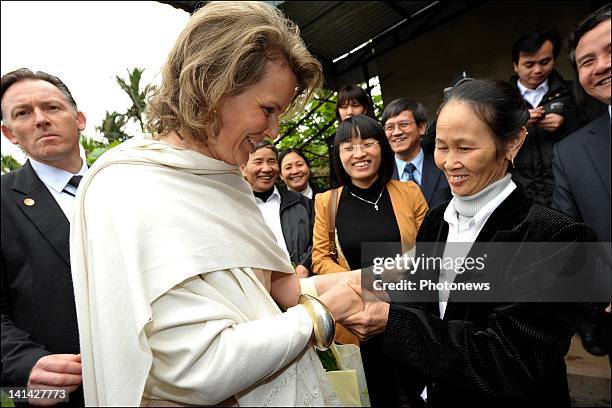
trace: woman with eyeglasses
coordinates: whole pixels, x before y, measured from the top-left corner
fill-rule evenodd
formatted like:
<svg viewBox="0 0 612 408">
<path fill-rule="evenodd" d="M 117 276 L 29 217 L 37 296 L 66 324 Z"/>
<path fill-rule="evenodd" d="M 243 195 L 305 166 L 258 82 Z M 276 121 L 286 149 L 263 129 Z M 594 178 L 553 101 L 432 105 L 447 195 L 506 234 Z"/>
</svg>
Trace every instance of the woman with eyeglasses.
<svg viewBox="0 0 612 408">
<path fill-rule="evenodd" d="M 394 162 L 393 153 L 382 128 L 376 120 L 362 114 L 345 119 L 340 125 L 334 139 L 333 156 L 340 187 L 315 196 L 315 220 L 312 257 L 312 272 L 318 275 L 358 269 L 372 265 L 374 256 L 392 256 L 402 251 L 402 243 L 406 244 L 415 242 L 417 232 L 428 208 L 420 189 L 414 182 L 405 183 L 392 179 Z M 382 359 L 378 350 L 381 346 L 375 338 L 361 344 L 361 348 L 370 399 L 373 406 L 398 406 L 397 393 L 393 377 L 392 361 Z M 357 339 L 342 327 L 338 325 L 336 341 L 343 343 L 351 342 L 357 344 Z M 375 254 L 368 250 L 362 253 L 362 243 L 387 243 L 383 254 L 377 250 Z"/>
<path fill-rule="evenodd" d="M 357 85 L 344 85 L 338 92 L 335 111 L 338 122 L 341 123 L 348 118 L 358 115 L 366 115 L 374 119 L 374 109 L 371 99 L 364 89 Z M 330 180 L 331 187 L 337 187 L 341 184 L 338 179 L 336 172 L 335 160 L 332 154 L 330 154 L 329 162 Z M 333 150 L 330 144 L 329 153 Z"/>
</svg>

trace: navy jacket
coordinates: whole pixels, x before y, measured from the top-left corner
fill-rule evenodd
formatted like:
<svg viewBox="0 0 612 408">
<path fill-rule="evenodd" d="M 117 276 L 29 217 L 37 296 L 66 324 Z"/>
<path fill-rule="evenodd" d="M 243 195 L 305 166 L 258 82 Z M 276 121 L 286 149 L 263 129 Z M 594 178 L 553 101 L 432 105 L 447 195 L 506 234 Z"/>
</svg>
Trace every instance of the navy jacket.
<svg viewBox="0 0 612 408">
<path fill-rule="evenodd" d="M 552 207 L 564 212 L 577 220 L 585 222 L 595 230 L 599 241 L 611 241 L 610 205 L 611 201 L 610 161 L 611 154 L 610 139 L 611 135 L 609 114 L 606 112 L 599 118 L 575 132 L 556 145 L 554 151 L 553 168 L 555 180 L 555 187 L 552 203 Z"/>
</svg>

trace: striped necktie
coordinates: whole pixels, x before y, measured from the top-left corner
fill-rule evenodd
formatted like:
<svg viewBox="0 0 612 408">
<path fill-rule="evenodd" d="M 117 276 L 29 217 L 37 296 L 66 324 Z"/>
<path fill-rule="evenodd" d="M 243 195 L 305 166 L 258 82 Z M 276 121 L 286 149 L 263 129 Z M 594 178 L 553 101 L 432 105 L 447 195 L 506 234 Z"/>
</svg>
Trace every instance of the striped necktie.
<svg viewBox="0 0 612 408">
<path fill-rule="evenodd" d="M 414 176 L 414 171 L 416 170 L 416 166 L 412 163 L 408 163 L 405 167 L 404 169 L 404 173 L 408 176 L 408 181 L 413 181 L 418 184 L 418 183 Z"/>
<path fill-rule="evenodd" d="M 76 190 L 83 176 L 79 175 L 75 175 L 68 181 L 67 185 L 73 186 Z M 74 197 L 76 195 L 75 194 L 65 189 L 64 187 L 63 192 L 70 195 Z"/>
</svg>

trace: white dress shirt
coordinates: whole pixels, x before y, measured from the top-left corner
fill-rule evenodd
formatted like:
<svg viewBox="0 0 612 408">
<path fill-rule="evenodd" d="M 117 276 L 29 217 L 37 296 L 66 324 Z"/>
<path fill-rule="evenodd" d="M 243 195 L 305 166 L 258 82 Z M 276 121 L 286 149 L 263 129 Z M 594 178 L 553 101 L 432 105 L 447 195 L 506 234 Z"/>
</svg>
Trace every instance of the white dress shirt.
<svg viewBox="0 0 612 408">
<path fill-rule="evenodd" d="M 75 175 L 85 175 L 88 168 L 86 160 L 82 159 L 82 166 L 78 173 L 74 174 L 66 171 L 37 161 L 29 157 L 31 165 L 35 172 L 54 198 L 70 222 L 71 222 L 74 202 L 74 196 L 65 192 L 64 189 L 76 195 L 76 188 L 68 184 L 71 178 Z"/>
<path fill-rule="evenodd" d="M 307 186 L 303 191 L 299 192 L 304 196 L 312 200 L 313 198 L 313 190 L 310 185 L 311 184 L 307 184 Z"/>
<path fill-rule="evenodd" d="M 272 195 L 265 202 L 259 198 L 255 196 L 256 203 L 266 223 L 272 231 L 278 244 L 286 254 L 288 258 L 290 258 L 282 230 L 280 219 L 280 208 L 281 200 L 280 193 L 275 185 Z"/>
<path fill-rule="evenodd" d="M 419 152 L 415 158 L 409 162 L 404 161 L 395 156 L 395 160 L 398 171 L 399 180 L 403 182 L 409 181 L 409 175 L 403 171 L 408 163 L 412 163 L 415 167 L 413 174 L 414 179 L 420 187 L 422 180 L 422 172 L 424 157 L 424 152 L 420 147 Z"/>
<path fill-rule="evenodd" d="M 518 80 L 517 81 L 518 88 L 521 94 L 526 101 L 531 104 L 534 108 L 538 106 L 543 98 L 549 90 L 548 83 L 548 79 L 547 79 L 539 85 L 536 89 L 530 89 L 526 87 Z"/>
</svg>

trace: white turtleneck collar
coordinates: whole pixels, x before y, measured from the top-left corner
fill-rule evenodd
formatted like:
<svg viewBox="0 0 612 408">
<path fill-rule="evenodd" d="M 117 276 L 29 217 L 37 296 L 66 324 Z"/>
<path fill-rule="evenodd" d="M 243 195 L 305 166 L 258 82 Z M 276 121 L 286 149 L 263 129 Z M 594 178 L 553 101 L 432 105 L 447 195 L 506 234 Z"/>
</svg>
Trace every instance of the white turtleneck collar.
<svg viewBox="0 0 612 408">
<path fill-rule="evenodd" d="M 447 242 L 474 242 L 478 234 L 492 213 L 512 192 L 516 188 L 516 184 L 512 180 L 509 173 L 501 179 L 493 183 L 474 195 L 468 196 L 459 196 L 455 195 L 449 204 L 444 214 L 444 219 L 449 225 L 449 234 L 447 238 Z"/>
</svg>

